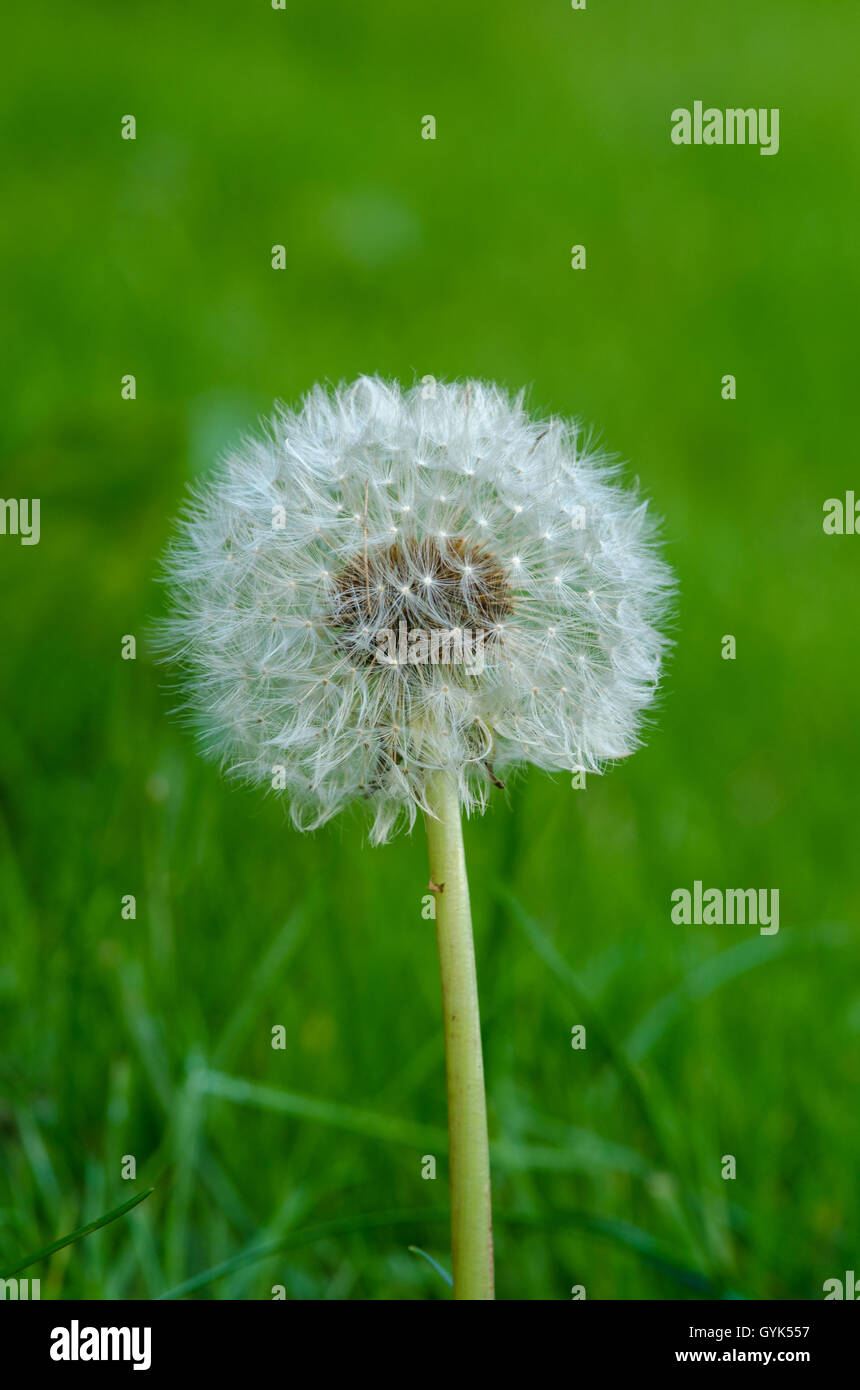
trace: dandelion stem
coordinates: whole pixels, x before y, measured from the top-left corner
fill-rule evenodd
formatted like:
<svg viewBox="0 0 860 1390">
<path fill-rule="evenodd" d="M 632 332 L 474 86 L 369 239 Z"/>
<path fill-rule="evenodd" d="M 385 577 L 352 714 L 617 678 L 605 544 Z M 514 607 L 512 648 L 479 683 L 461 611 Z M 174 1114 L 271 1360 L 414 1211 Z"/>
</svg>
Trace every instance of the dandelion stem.
<svg viewBox="0 0 860 1390">
<path fill-rule="evenodd" d="M 455 779 L 448 773 L 439 773 L 429 782 L 428 805 L 433 814 L 426 816 L 431 886 L 436 891 L 436 923 L 442 990 L 447 1078 L 453 1281 L 455 1300 L 490 1300 L 494 1298 L 493 1252 L 488 1138 L 477 983 L 469 897 L 458 795 Z"/>
</svg>

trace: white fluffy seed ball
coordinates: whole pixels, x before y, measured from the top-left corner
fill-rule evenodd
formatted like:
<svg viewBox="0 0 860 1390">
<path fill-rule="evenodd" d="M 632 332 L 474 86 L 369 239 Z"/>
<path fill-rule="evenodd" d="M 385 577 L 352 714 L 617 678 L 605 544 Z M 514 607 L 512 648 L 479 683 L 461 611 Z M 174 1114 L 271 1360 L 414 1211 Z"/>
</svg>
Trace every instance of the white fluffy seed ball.
<svg viewBox="0 0 860 1390">
<path fill-rule="evenodd" d="M 672 574 L 657 554 L 656 529 L 646 502 L 613 482 L 617 466 L 583 446 L 577 427 L 561 420 L 532 420 L 522 404 L 491 383 L 430 383 L 403 390 L 394 382 L 364 377 L 330 392 L 314 387 L 296 412 L 279 407 L 264 433 L 234 451 L 191 501 L 165 560 L 174 606 L 160 633 L 163 653 L 182 667 L 186 708 L 201 733 L 204 749 L 237 775 L 286 796 L 297 827 L 318 827 L 350 803 L 364 801 L 372 814 L 371 839 L 380 842 L 426 807 L 426 779 L 441 770 L 454 774 L 464 809 L 484 808 L 490 786 L 515 765 L 530 762 L 548 770 L 596 772 L 636 748 L 642 711 L 654 697 L 667 640 L 660 630 L 673 589 Z"/>
</svg>

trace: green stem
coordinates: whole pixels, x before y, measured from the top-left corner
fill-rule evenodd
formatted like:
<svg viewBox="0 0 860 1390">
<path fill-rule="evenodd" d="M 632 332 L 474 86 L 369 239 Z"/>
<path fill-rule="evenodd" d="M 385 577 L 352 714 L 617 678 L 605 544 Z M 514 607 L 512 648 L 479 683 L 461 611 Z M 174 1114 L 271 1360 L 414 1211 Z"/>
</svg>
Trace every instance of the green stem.
<svg viewBox="0 0 860 1390">
<path fill-rule="evenodd" d="M 436 896 L 436 923 L 442 990 L 447 1077 L 453 1280 L 454 1300 L 490 1300 L 494 1298 L 493 1253 L 488 1138 L 477 984 L 468 886 L 456 781 L 448 774 L 437 774 L 428 787 L 428 805 L 433 815 L 426 815 L 431 884 Z"/>
</svg>

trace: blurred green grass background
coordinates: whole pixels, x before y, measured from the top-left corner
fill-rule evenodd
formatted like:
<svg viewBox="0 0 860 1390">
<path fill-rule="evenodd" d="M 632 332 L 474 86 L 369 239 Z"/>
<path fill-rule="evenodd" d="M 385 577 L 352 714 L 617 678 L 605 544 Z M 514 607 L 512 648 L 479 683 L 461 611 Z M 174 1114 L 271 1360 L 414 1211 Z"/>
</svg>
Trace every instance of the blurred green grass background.
<svg viewBox="0 0 860 1390">
<path fill-rule="evenodd" d="M 154 1184 L 136 1211 L 35 1268 L 44 1297 L 152 1298 L 193 1281 L 187 1297 L 318 1299 L 433 1299 L 449 1294 L 412 1242 L 448 1265 L 443 1049 L 433 927 L 420 914 L 427 854 L 420 834 L 371 851 L 357 819 L 299 838 L 274 802 L 226 787 L 168 716 L 171 701 L 144 635 L 161 602 L 156 563 L 186 485 L 278 398 L 361 373 L 486 377 L 529 388 L 534 409 L 579 416 L 631 465 L 662 514 L 681 589 L 676 648 L 648 748 L 581 793 L 532 771 L 468 829 L 494 1168 L 498 1297 L 530 1299 L 678 1297 L 821 1298 L 823 1281 L 857 1265 L 858 908 L 857 851 L 858 540 L 822 534 L 822 502 L 857 484 L 858 380 L 846 346 L 858 292 L 856 230 L 845 201 L 859 171 L 855 68 L 860 12 L 840 3 L 604 4 L 346 5 L 155 3 L 144 6 L 32 4 L 11 19 L 12 56 L 0 100 L 8 174 L 0 243 L 7 287 L 1 370 L 2 495 L 42 498 L 41 544 L 0 537 L 3 604 L 0 724 L 0 1269 Z M 781 151 L 672 146 L 670 111 L 694 102 L 781 108 Z M 691 883 L 780 889 L 781 932 L 672 925 L 668 895 Z M 122 635 L 138 636 L 138 661 L 119 660 Z M 587 271 L 570 270 L 571 244 L 587 245 Z M 570 1049 L 575 1023 L 588 1025 L 588 1050 Z M 737 401 L 720 399 L 723 374 L 737 375 Z M 721 1155 L 737 1156 L 737 1180 L 721 1180 Z M 437 1181 L 421 1180 L 423 1154 L 437 1155 Z M 137 141 L 120 140 L 120 119 L 136 116 Z M 286 271 L 270 269 L 273 244 L 287 246 Z M 137 400 L 120 399 L 123 374 L 136 375 Z M 437 140 L 419 138 L 423 115 L 436 116 Z M 137 1182 L 120 1178 L 125 1154 L 137 1157 Z M 726 633 L 737 637 L 737 661 L 720 659 Z M 119 914 L 127 893 L 137 895 L 137 920 Z"/>
</svg>

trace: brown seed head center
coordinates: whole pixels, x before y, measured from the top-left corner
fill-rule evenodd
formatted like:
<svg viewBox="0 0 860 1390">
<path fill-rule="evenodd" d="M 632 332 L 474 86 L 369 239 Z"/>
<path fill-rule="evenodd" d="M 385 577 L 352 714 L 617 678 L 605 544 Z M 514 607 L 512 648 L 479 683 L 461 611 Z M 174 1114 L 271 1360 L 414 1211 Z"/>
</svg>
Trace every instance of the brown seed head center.
<svg viewBox="0 0 860 1390">
<path fill-rule="evenodd" d="M 397 631 L 402 621 L 408 630 L 468 630 L 488 640 L 513 610 L 513 597 L 508 579 L 497 559 L 486 549 L 459 536 L 428 539 L 405 538 L 386 545 L 373 545 L 352 557 L 336 576 L 330 621 L 350 643 L 370 652 L 371 640 L 382 629 Z"/>
</svg>

